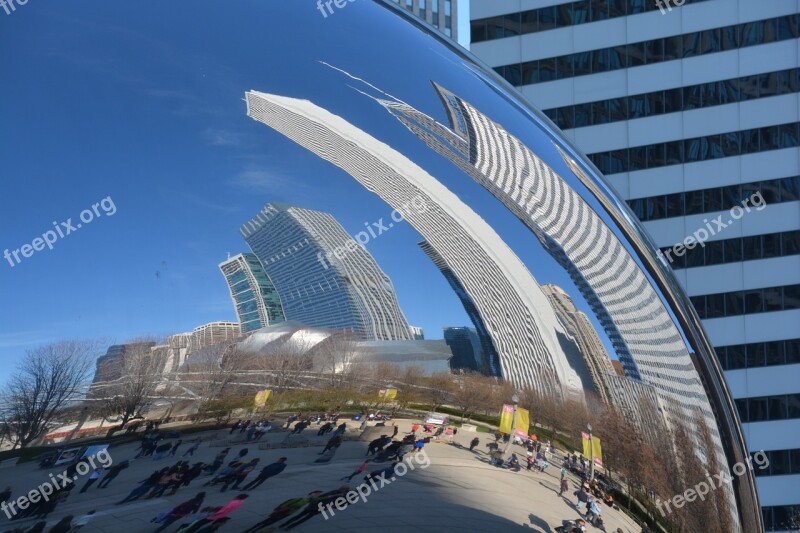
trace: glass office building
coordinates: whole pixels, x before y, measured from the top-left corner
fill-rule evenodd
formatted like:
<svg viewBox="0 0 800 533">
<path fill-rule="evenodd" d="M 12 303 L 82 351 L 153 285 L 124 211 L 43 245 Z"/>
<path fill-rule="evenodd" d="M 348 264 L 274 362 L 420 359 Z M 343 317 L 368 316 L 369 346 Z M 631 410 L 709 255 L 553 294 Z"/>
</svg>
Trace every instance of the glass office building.
<svg viewBox="0 0 800 533">
<path fill-rule="evenodd" d="M 661 249 L 661 261 L 672 267 L 708 332 L 736 404 L 750 452 L 762 450 L 778 460 L 758 476 L 757 483 L 766 529 L 787 530 L 792 517 L 800 513 L 800 495 L 792 487 L 800 486 L 800 337 L 800 99 L 800 55 L 798 51 L 800 20 L 797 1 L 689 0 L 683 4 L 640 0 L 512 2 L 471 1 L 471 51 L 516 87 L 583 151 L 631 208 Z"/>
<path fill-rule="evenodd" d="M 221 263 L 219 267 L 226 279 L 241 327 L 241 332 L 245 334 L 269 325 L 280 322 L 285 319 L 279 295 L 256 255 L 251 253 L 247 253 L 234 256 Z"/>
<path fill-rule="evenodd" d="M 241 226 L 241 233 L 257 257 L 280 295 L 285 319 L 294 320 L 311 327 L 336 329 L 351 332 L 362 340 L 410 340 L 412 336 L 408 323 L 399 305 L 390 279 L 380 268 L 369 252 L 352 238 L 332 215 L 323 212 L 277 203 L 268 203 L 256 217 Z"/>
</svg>

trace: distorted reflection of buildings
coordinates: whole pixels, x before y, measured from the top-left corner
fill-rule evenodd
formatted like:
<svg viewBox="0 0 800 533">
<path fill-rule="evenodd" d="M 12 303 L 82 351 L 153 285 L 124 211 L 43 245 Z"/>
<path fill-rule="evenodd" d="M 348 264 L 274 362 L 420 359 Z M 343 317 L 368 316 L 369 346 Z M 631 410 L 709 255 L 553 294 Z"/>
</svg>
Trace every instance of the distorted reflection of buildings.
<svg viewBox="0 0 800 533">
<path fill-rule="evenodd" d="M 156 343 L 149 340 L 145 342 L 134 342 L 118 345 L 109 346 L 105 354 L 97 358 L 94 378 L 94 382 L 112 381 L 118 379 L 122 376 L 126 356 L 141 350 L 150 350 Z"/>
<path fill-rule="evenodd" d="M 601 340 L 597 334 L 587 315 L 578 310 L 569 294 L 560 287 L 552 284 L 543 284 L 541 288 L 552 304 L 557 316 L 567 332 L 575 341 L 589 369 L 595 390 L 605 403 L 611 403 L 610 387 L 605 378 L 614 373 L 609 356 Z"/>
<path fill-rule="evenodd" d="M 452 353 L 452 358 L 449 366 L 454 370 L 483 371 L 485 358 L 481 343 L 475 328 L 465 327 L 443 327 L 444 339 Z"/>
<path fill-rule="evenodd" d="M 228 258 L 219 265 L 227 283 L 241 327 L 241 333 L 247 333 L 284 320 L 284 316 L 279 294 L 275 288 L 255 254 L 245 253 Z"/>
<path fill-rule="evenodd" d="M 563 267 L 566 262 L 571 277 L 582 281 L 576 285 L 603 325 L 612 325 L 610 335 L 618 331 L 624 346 L 612 340 L 627 377 L 652 385 L 671 401 L 665 403 L 669 416 L 681 421 L 691 421 L 696 410 L 701 409 L 709 427 L 716 426 L 711 408 L 684 341 L 666 308 L 645 274 L 608 225 L 577 192 L 543 160 L 518 139 L 461 98 L 433 82 L 449 120 L 450 128 L 403 102 L 383 99 L 378 102 L 431 148 L 448 159 L 498 199 L 528 227 L 541 242 L 552 244 L 545 247 Z M 583 173 L 569 158 L 563 158 L 573 173 Z"/>
<path fill-rule="evenodd" d="M 269 203 L 254 218 L 242 225 L 241 233 L 256 256 L 279 294 L 285 319 L 298 321 L 311 327 L 350 331 L 362 340 L 406 340 L 412 338 L 410 328 L 397 300 L 391 281 L 364 247 L 355 242 L 334 217 L 328 213 L 277 203 Z"/>
<path fill-rule="evenodd" d="M 567 337 L 546 298 L 526 267 L 491 226 L 436 179 L 406 156 L 343 119 L 308 101 L 251 91 L 246 94 L 249 116 L 269 126 L 322 158 L 341 168 L 395 209 L 410 203 L 412 199 L 421 198 L 428 208 L 423 212 L 407 212 L 406 219 L 438 254 L 470 297 L 488 330 L 499 355 L 502 375 L 520 387 L 527 386 L 555 397 L 569 396 L 583 401 L 584 387 L 591 388 L 591 379 L 576 347 Z"/>
<path fill-rule="evenodd" d="M 359 365 L 373 365 L 381 363 L 389 363 L 399 367 L 416 366 L 425 374 L 444 371 L 448 371 L 452 353 L 444 340 L 410 340 L 378 341 L 352 340 L 331 347 L 331 343 L 337 338 L 341 339 L 341 332 L 324 329 L 308 327 L 296 321 L 288 321 L 263 328 L 251 334 L 237 345 L 239 350 L 256 355 L 266 355 L 280 353 L 291 356 L 304 357 L 315 362 L 311 370 L 320 370 L 319 360 L 325 358 L 326 352 L 332 349 L 339 351 L 338 358 L 340 364 L 356 370 Z"/>
<path fill-rule="evenodd" d="M 411 335 L 413 340 L 424 340 L 424 332 L 422 328 L 414 326 L 410 326 Z"/>
<path fill-rule="evenodd" d="M 710 402 L 685 342 L 665 305 L 644 272 L 617 236 L 595 210 L 559 175 L 524 143 L 463 99 L 434 82 L 433 86 L 448 117 L 450 129 L 402 101 L 379 99 L 379 103 L 430 148 L 448 159 L 494 196 L 526 225 L 558 263 L 563 265 L 611 339 L 626 376 L 634 382 L 652 386 L 661 400 L 667 424 L 686 424 L 691 434 L 698 436 L 697 415 L 710 430 L 718 464 L 726 464 L 727 460 Z M 557 152 L 579 183 L 592 183 L 592 179 L 550 139 L 545 140 L 550 145 L 542 149 Z M 732 492 L 727 491 L 732 512 L 735 508 Z M 637 386 L 622 382 L 621 392 Z"/>
<path fill-rule="evenodd" d="M 102 397 L 105 389 L 115 382 L 122 379 L 131 360 L 142 357 L 152 358 L 154 364 L 151 368 L 163 377 L 178 371 L 191 355 L 209 346 L 224 343 L 232 343 L 240 338 L 241 332 L 238 322 L 217 321 L 198 326 L 191 332 L 177 334 L 167 337 L 163 344 L 157 344 L 153 341 L 133 342 L 110 346 L 105 354 L 97 359 L 95 373 L 87 397 L 92 398 Z"/>
<path fill-rule="evenodd" d="M 499 356 L 495 348 L 490 334 L 474 302 L 452 271 L 441 257 L 427 242 L 424 241 L 418 244 L 443 275 L 460 301 L 466 313 L 473 325 L 481 347 L 479 354 L 480 360 L 476 369 L 487 375 L 502 376 L 502 371 Z M 458 368 L 463 358 L 457 358 L 454 368 Z"/>
</svg>

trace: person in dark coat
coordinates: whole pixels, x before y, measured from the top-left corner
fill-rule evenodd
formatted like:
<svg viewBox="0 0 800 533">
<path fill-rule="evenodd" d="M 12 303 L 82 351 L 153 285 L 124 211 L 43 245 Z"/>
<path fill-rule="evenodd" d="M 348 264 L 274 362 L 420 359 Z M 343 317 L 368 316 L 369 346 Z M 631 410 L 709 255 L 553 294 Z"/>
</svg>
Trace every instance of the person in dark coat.
<svg viewBox="0 0 800 533">
<path fill-rule="evenodd" d="M 111 467 L 101 481 L 98 484 L 98 488 L 107 488 L 108 484 L 120 474 L 124 469 L 128 468 L 130 464 L 128 460 L 126 460 Z"/>
<path fill-rule="evenodd" d="M 206 495 L 206 492 L 200 492 L 191 499 L 181 503 L 172 509 L 162 521 L 160 526 L 155 532 L 160 532 L 167 528 L 173 523 L 189 515 L 197 512 L 201 507 Z"/>
<path fill-rule="evenodd" d="M 280 457 L 277 461 L 262 468 L 258 476 L 249 483 L 243 487 L 243 490 L 251 490 L 261 485 L 264 481 L 281 473 L 286 467 L 287 457 Z"/>
</svg>

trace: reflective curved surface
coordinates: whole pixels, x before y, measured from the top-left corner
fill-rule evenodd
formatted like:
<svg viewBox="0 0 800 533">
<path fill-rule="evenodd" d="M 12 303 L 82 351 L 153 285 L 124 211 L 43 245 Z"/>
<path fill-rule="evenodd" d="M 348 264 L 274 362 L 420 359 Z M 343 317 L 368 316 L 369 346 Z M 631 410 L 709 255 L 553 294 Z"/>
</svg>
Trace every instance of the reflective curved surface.
<svg viewBox="0 0 800 533">
<path fill-rule="evenodd" d="M 153 64 L 184 71 L 191 83 L 169 73 L 169 85 L 157 87 L 158 70 L 148 71 L 145 91 L 171 102 L 174 122 L 202 114 L 206 144 L 201 166 L 239 158 L 241 172 L 219 185 L 236 191 L 216 193 L 210 180 L 193 189 L 192 177 L 178 178 L 195 212 L 176 215 L 190 221 L 199 212 L 227 237 L 193 235 L 193 239 L 215 263 L 202 265 L 211 275 L 188 270 L 193 292 L 212 285 L 221 322 L 199 332 L 201 337 L 246 335 L 239 343 L 243 351 L 258 355 L 281 338 L 297 355 L 333 345 L 342 331 L 355 343 L 353 358 L 340 366 L 389 364 L 420 367 L 427 376 L 438 371 L 474 372 L 512 383 L 519 396 L 531 396 L 532 416 L 547 404 L 573 405 L 602 418 L 607 463 L 623 462 L 625 446 L 648 446 L 660 453 L 665 473 L 678 466 L 686 489 L 706 479 L 707 473 L 723 473 L 732 480 L 687 513 L 728 524 L 731 531 L 760 531 L 761 525 L 752 471 L 732 473 L 731 467 L 749 460 L 731 399 L 698 317 L 636 218 L 606 184 L 596 169 L 555 128 L 493 73 L 388 2 L 358 0 L 323 15 L 314 1 L 287 0 L 229 5 L 221 19 L 240 28 L 241 41 L 217 40 L 213 34 L 216 7 L 191 16 L 199 35 L 169 38 L 146 49 L 153 27 L 135 20 L 130 35 L 115 27 L 121 42 L 144 49 L 126 51 L 139 61 L 152 52 L 166 54 Z M 171 336 L 165 345 L 164 377 L 198 361 L 190 356 L 198 332 L 189 337 Z M 214 43 L 188 65 L 170 65 L 170 54 L 203 35 Z M 180 240 L 189 230 L 182 220 L 163 219 L 168 224 L 158 230 Z M 147 256 L 146 230 L 127 228 L 136 246 Z M 162 154 L 168 167 L 179 168 L 181 157 Z M 133 97 L 131 114 L 144 111 Z M 161 322 L 160 331 L 183 326 Z M 129 206 L 142 217 L 147 206 Z M 180 296 L 166 307 L 180 309 Z M 137 310 L 124 311 L 135 324 Z M 151 146 L 143 156 L 155 162 Z M 613 426 L 611 411 L 623 421 Z M 99 22 L 115 15 L 101 12 Z"/>
</svg>

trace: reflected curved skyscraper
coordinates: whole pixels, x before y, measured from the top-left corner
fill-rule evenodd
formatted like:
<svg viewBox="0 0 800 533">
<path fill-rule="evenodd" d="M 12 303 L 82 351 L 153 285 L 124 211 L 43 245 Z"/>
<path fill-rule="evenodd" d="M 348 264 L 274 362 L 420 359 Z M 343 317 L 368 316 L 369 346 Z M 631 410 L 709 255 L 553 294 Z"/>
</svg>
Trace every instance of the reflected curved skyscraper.
<svg viewBox="0 0 800 533">
<path fill-rule="evenodd" d="M 294 320 L 311 327 L 336 329 L 351 332 L 363 340 L 408 340 L 412 338 L 410 328 L 397 300 L 391 281 L 365 249 L 354 241 L 331 214 L 274 202 L 265 206 L 260 213 L 240 227 L 241 233 L 259 260 L 280 295 L 284 314 L 287 320 Z"/>
<path fill-rule="evenodd" d="M 237 314 L 241 328 L 241 332 L 245 334 L 284 320 L 284 316 L 279 295 L 255 254 L 237 254 L 221 263 L 219 267 L 226 279 Z"/>
</svg>

